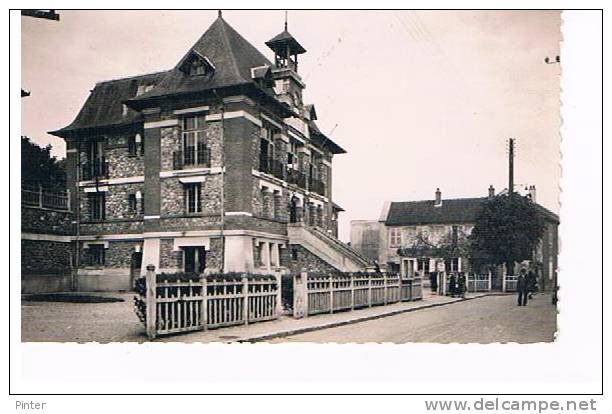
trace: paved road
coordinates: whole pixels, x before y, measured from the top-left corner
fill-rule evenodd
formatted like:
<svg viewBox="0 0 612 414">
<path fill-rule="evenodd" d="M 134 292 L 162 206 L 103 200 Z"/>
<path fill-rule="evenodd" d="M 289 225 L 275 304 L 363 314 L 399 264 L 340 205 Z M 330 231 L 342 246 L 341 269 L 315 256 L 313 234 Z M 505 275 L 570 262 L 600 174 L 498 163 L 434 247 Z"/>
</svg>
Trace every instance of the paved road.
<svg viewBox="0 0 612 414">
<path fill-rule="evenodd" d="M 516 306 L 516 296 L 491 296 L 424 310 L 411 312 L 346 326 L 321 330 L 279 339 L 271 342 L 333 342 L 340 343 L 389 342 L 396 343 L 419 342 L 446 343 L 472 343 L 511 342 L 528 343 L 553 341 L 556 328 L 556 307 L 551 304 L 550 295 L 538 295 L 525 307 Z"/>
<path fill-rule="evenodd" d="M 95 296 L 108 296 L 125 299 L 125 302 L 103 303 L 88 303 L 32 302 L 22 301 L 21 310 L 21 336 L 23 342 L 99 342 L 104 343 L 130 341 L 143 342 L 148 339 L 143 334 L 144 329 L 134 312 L 132 303 L 133 293 L 96 293 Z"/>
</svg>

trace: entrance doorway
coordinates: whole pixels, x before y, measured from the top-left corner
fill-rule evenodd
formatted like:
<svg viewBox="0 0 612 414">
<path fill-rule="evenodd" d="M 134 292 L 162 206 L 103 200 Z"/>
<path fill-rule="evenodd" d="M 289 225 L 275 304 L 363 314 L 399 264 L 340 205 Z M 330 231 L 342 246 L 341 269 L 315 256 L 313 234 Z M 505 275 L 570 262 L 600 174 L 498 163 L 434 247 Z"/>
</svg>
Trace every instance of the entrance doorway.
<svg viewBox="0 0 612 414">
<path fill-rule="evenodd" d="M 184 273 L 196 273 L 200 274 L 203 273 L 206 267 L 206 249 L 202 246 L 192 246 L 188 247 L 183 247 L 184 253 Z"/>
<path fill-rule="evenodd" d="M 135 281 L 140 277 L 142 262 L 142 252 L 133 252 L 131 257 L 130 272 L 130 285 L 133 290 L 135 287 Z"/>
</svg>

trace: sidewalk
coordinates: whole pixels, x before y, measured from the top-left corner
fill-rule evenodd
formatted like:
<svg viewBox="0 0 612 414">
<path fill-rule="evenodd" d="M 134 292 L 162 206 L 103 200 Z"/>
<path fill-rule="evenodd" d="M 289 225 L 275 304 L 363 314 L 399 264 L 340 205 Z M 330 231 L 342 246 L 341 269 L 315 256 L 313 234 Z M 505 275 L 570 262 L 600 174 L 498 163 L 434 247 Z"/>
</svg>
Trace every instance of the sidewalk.
<svg viewBox="0 0 612 414">
<path fill-rule="evenodd" d="M 193 343 L 200 342 L 204 343 L 211 342 L 258 342 L 323 329 L 356 323 L 388 316 L 430 308 L 498 294 L 494 293 L 468 293 L 465 299 L 433 295 L 425 292 L 423 300 L 412 302 L 403 302 L 395 304 L 329 314 L 321 314 L 300 319 L 296 319 L 290 316 L 283 316 L 276 320 L 271 321 L 205 331 L 156 338 L 153 342 L 174 342 Z"/>
</svg>

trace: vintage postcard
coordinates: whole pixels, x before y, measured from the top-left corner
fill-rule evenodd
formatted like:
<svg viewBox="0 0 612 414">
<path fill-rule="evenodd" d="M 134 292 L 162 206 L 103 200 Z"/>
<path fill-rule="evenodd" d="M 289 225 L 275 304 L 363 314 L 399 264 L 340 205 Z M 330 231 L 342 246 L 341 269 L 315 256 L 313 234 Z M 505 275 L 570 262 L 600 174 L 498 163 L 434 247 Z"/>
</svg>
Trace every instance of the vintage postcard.
<svg viewBox="0 0 612 414">
<path fill-rule="evenodd" d="M 254 394 L 513 394 L 598 393 L 603 379 L 601 225 L 600 34 L 598 11 L 528 10 L 227 10 L 16 10 L 11 13 L 10 283 L 11 389 L 15 393 Z M 453 410 L 432 398 L 420 406 L 406 405 L 406 411 L 496 411 L 493 400 L 471 400 Z M 43 410 L 46 399 L 16 401 L 15 410 Z M 551 403 L 513 410 L 499 399 L 500 409 L 541 413 L 553 410 Z M 382 410 L 357 401 L 356 412 Z M 240 411 L 270 410 L 264 405 L 243 406 Z M 570 402 L 555 401 L 571 413 Z M 117 412 L 149 409 L 138 405 Z M 278 407 L 309 407 L 299 403 Z M 20 134 L 21 154 L 15 148 Z"/>
<path fill-rule="evenodd" d="M 21 240 L 22 341 L 95 342 L 150 341 L 211 342 L 254 341 L 438 343 L 549 342 L 556 338 L 559 227 L 561 11 L 226 12 L 68 11 L 22 11 L 22 88 Z M 163 15 L 163 22 L 138 33 L 131 29 L 133 22 L 155 21 Z M 305 29 L 315 21 L 324 22 L 315 38 Z"/>
</svg>

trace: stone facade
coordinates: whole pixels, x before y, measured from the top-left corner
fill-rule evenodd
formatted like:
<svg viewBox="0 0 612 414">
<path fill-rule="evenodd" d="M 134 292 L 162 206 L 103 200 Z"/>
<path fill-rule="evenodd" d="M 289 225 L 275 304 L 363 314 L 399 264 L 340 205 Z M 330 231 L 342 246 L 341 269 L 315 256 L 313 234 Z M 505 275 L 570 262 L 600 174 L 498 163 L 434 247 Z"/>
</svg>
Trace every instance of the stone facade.
<svg viewBox="0 0 612 414">
<path fill-rule="evenodd" d="M 292 273 L 298 273 L 304 271 L 312 273 L 323 273 L 338 272 L 338 270 L 303 247 L 299 245 L 290 245 L 289 248 L 283 249 L 281 251 L 281 265 L 286 268 Z"/>
<path fill-rule="evenodd" d="M 22 293 L 36 293 L 69 291 L 72 287 L 73 258 L 75 254 L 74 246 L 70 238 L 74 231 L 72 212 L 22 206 L 21 211 L 22 215 L 21 268 Z"/>
<path fill-rule="evenodd" d="M 72 227 L 73 214 L 70 212 L 22 206 L 21 211 L 21 226 L 22 232 L 42 234 L 69 235 L 73 233 L 73 225 Z"/>
<path fill-rule="evenodd" d="M 124 269 L 129 269 L 132 262 L 132 256 L 136 249 L 136 245 L 140 251 L 143 242 L 121 241 L 111 241 L 106 252 L 105 266 L 109 268 Z"/>
<path fill-rule="evenodd" d="M 74 253 L 72 244 L 70 243 L 42 240 L 21 240 L 21 272 L 26 275 L 45 274 L 51 275 L 54 274 L 70 274 L 72 266 L 72 257 Z"/>
<path fill-rule="evenodd" d="M 161 196 L 163 201 L 161 204 L 161 215 L 165 217 L 170 217 L 190 214 L 185 211 L 185 204 L 183 184 L 175 177 L 171 178 L 164 178 L 161 182 Z M 222 175 L 218 174 L 213 175 L 208 175 L 200 181 L 201 187 L 201 213 L 189 213 L 195 215 L 219 215 L 221 212 Z"/>
</svg>

